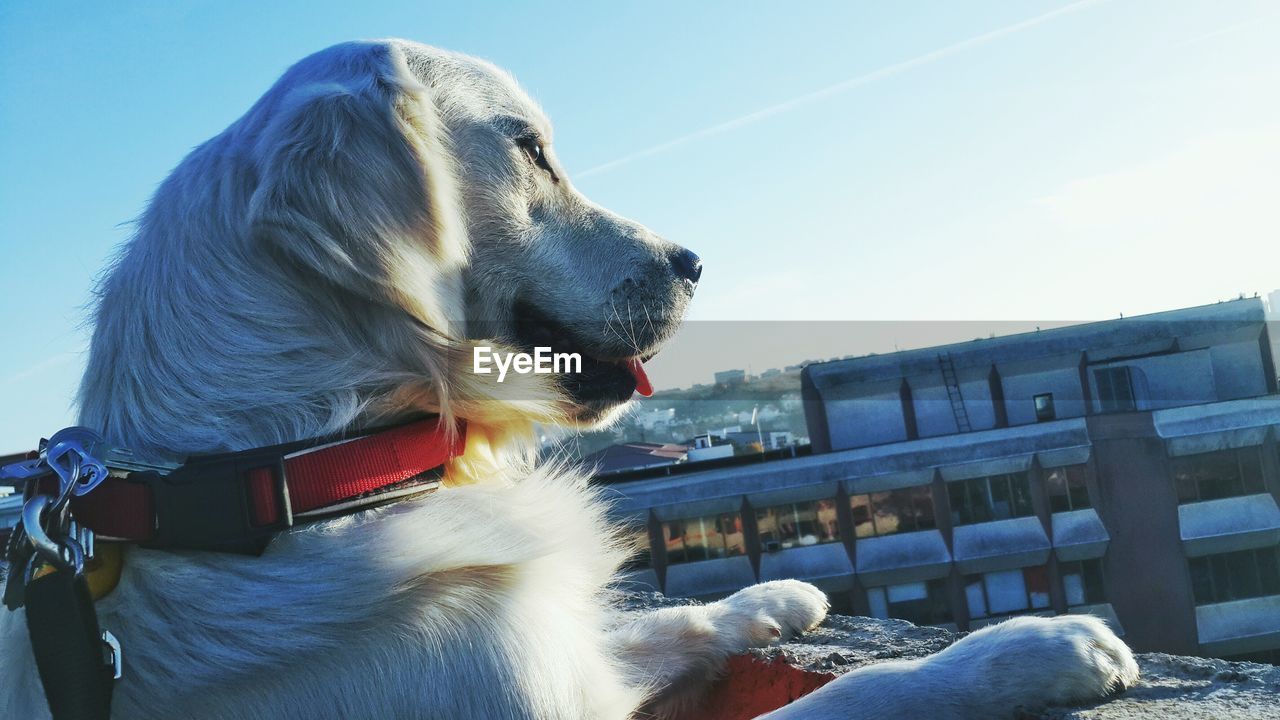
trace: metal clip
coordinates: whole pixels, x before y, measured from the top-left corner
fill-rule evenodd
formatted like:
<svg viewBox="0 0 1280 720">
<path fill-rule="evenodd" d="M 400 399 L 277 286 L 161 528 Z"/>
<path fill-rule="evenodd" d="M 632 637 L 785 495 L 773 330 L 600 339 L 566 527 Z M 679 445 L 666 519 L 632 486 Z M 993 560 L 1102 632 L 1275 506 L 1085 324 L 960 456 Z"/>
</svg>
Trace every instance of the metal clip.
<svg viewBox="0 0 1280 720">
<path fill-rule="evenodd" d="M 22 525 L 28 540 L 37 553 L 44 561 L 57 566 L 69 568 L 78 573 L 82 572 L 85 558 L 84 551 L 77 539 L 67 537 L 60 542 L 48 533 L 45 528 L 45 513 L 51 506 L 50 497 L 43 495 L 38 495 L 27 501 L 22 510 Z"/>
<path fill-rule="evenodd" d="M 110 631 L 102 630 L 101 637 L 104 647 L 104 664 L 112 666 L 113 676 L 113 680 L 119 680 L 122 676 L 123 662 L 123 658 L 121 646 L 117 638 Z"/>
<path fill-rule="evenodd" d="M 50 438 L 45 453 L 45 462 L 62 480 L 60 496 L 64 496 L 68 493 L 77 496 L 86 495 L 99 485 L 109 474 L 105 465 L 99 458 L 105 448 L 105 442 L 100 435 L 85 427 L 70 427 L 59 431 Z"/>
</svg>

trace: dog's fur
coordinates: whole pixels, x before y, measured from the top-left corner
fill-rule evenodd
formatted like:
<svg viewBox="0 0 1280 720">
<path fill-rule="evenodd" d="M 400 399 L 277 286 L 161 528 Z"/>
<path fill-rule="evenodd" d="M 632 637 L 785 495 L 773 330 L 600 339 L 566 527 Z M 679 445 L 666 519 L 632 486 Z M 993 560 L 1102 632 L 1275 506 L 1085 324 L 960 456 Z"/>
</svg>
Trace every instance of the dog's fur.
<svg viewBox="0 0 1280 720">
<path fill-rule="evenodd" d="M 532 469 L 525 443 L 535 422 L 596 425 L 615 415 L 635 385 L 618 362 L 654 353 L 678 325 L 697 280 L 671 271 L 675 246 L 578 195 L 551 154 L 548 121 L 507 75 L 487 63 L 400 40 L 336 45 L 293 66 L 243 118 L 187 156 L 158 191 L 103 287 L 82 395 L 82 421 L 144 457 L 169 460 L 194 452 L 242 449 L 337 432 L 429 411 L 468 425 L 467 450 L 448 467 L 447 487 L 429 496 L 284 532 L 261 557 L 130 549 L 119 588 L 97 604 L 102 623 L 121 639 L 127 664 L 115 696 L 115 718 L 618 718 L 671 715 L 692 705 L 733 653 L 800 633 L 821 621 L 828 607 L 823 593 L 800 581 L 765 582 L 713 604 L 622 616 L 610 608 L 608 589 L 625 552 L 583 474 L 561 464 Z M 1132 682 L 1138 672 L 1128 649 L 1096 619 L 1019 618 L 980 632 L 921 662 L 880 664 L 851 673 L 770 718 L 1009 717 L 1018 706 L 1096 697 Z M 592 377 L 573 386 L 541 376 L 510 376 L 502 386 L 467 370 L 474 344 L 520 343 L 519 308 L 524 304 L 569 333 L 594 359 Z M 2 613 L 0 718 L 47 717 L 20 613 Z"/>
</svg>

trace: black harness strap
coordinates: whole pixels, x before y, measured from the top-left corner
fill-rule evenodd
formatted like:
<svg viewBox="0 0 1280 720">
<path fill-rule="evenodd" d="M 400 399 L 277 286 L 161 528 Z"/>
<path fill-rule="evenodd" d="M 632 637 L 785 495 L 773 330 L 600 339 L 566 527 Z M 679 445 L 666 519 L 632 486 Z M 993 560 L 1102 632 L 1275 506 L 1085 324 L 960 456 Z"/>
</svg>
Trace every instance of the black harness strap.
<svg viewBox="0 0 1280 720">
<path fill-rule="evenodd" d="M 26 587 L 26 620 L 35 659 L 53 720 L 105 720 L 109 719 L 113 685 L 113 666 L 104 655 L 103 638 L 85 577 L 68 569 L 58 569 L 33 579 Z"/>
</svg>

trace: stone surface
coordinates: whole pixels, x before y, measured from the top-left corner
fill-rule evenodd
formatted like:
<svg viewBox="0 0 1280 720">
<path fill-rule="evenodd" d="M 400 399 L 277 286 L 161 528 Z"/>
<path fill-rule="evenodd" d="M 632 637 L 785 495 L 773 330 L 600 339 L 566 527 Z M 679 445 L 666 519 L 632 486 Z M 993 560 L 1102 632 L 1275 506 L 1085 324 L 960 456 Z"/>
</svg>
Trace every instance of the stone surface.
<svg viewBox="0 0 1280 720">
<path fill-rule="evenodd" d="M 918 627 L 907 622 L 832 615 L 815 631 L 790 642 L 764 649 L 750 650 L 747 657 L 731 663 L 731 676 L 722 681 L 703 717 L 736 720 L 758 711 L 761 702 L 785 703 L 800 687 L 807 691 L 845 672 L 880 661 L 923 657 L 945 648 L 963 635 L 932 627 Z M 1035 713 L 1023 713 L 1019 720 L 1117 720 L 1139 718 L 1166 720 L 1280 719 L 1280 666 L 1154 654 L 1138 654 L 1142 675 L 1139 685 L 1105 701 L 1083 707 L 1043 709 Z M 647 593 L 629 595 L 625 605 L 637 609 L 690 602 Z M 762 697 L 745 699 L 740 696 L 759 686 Z M 780 667 L 797 673 L 779 673 Z"/>
</svg>

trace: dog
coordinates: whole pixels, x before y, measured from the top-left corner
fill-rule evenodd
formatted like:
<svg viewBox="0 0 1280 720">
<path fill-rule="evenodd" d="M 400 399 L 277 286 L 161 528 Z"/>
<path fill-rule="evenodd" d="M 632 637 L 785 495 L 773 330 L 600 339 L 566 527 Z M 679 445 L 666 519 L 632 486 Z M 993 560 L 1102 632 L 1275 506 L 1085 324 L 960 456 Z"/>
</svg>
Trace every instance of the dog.
<svg viewBox="0 0 1280 720">
<path fill-rule="evenodd" d="M 401 40 L 337 44 L 295 64 L 241 119 L 190 153 L 157 190 L 132 237 L 101 281 L 90 354 L 79 397 L 82 422 L 143 459 L 168 460 L 348 432 L 429 412 L 466 431 L 465 451 L 448 465 L 443 488 L 431 494 L 281 532 L 260 556 L 128 548 L 118 587 L 97 603 L 99 617 L 125 647 L 125 673 L 115 689 L 115 718 L 672 718 L 690 712 L 732 655 L 797 635 L 821 623 L 829 607 L 823 592 L 797 580 L 762 583 L 710 604 L 625 614 L 613 608 L 610 588 L 628 550 L 584 472 L 562 462 L 535 467 L 529 447 L 537 423 L 598 427 L 618 416 L 644 377 L 643 365 L 680 325 L 702 270 L 696 255 L 585 199 L 555 157 L 550 123 L 510 76 L 484 61 Z M 1001 718 L 1027 706 L 1098 698 L 1134 682 L 1138 670 L 1128 649 L 1096 618 L 1018 618 L 973 634 L 932 658 L 863 667 L 767 717 L 773 718 Z M 0 677 L 6 678 L 0 718 L 40 718 L 48 715 L 20 612 L 0 613 Z M 474 349 L 482 344 L 511 350 L 546 344 L 583 355 L 581 373 L 571 376 L 511 375 L 503 383 L 469 368 Z"/>
</svg>

